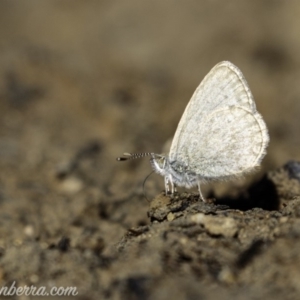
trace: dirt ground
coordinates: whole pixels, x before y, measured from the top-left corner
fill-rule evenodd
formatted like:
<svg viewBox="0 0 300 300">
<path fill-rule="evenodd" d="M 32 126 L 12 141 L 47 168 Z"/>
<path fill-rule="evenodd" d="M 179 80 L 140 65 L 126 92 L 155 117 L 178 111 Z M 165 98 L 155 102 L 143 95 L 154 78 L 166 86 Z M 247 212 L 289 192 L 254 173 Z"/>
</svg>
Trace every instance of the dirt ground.
<svg viewBox="0 0 300 300">
<path fill-rule="evenodd" d="M 16 286 L 55 287 L 76 287 L 80 299 L 300 299 L 300 102 L 300 1 L 242 1 L 236 0 L 186 1 L 149 1 L 131 0 L 123 1 L 1 0 L 0 8 L 0 287 L 10 287 L 15 281 Z M 200 203 L 195 190 L 182 190 L 173 198 L 163 195 L 163 178 L 151 174 L 144 187 L 148 202 L 143 193 L 143 182 L 152 169 L 147 158 L 128 162 L 117 162 L 115 158 L 125 152 L 163 152 L 173 135 L 184 108 L 198 84 L 209 70 L 221 60 L 230 60 L 242 70 L 253 92 L 259 112 L 263 115 L 270 133 L 270 144 L 260 172 L 238 181 L 203 186 L 206 197 L 217 199 L 214 203 Z M 46 298 L 23 295 L 12 299 Z"/>
</svg>

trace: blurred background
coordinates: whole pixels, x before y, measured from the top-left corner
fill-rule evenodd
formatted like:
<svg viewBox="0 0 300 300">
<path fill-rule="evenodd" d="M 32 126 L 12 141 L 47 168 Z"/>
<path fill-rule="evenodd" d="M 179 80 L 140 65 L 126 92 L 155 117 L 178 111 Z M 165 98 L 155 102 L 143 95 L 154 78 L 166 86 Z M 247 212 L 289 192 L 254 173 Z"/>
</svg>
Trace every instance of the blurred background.
<svg viewBox="0 0 300 300">
<path fill-rule="evenodd" d="M 271 140 L 266 157 L 263 162 L 263 170 L 278 167 L 290 159 L 300 159 L 299 117 L 300 113 L 300 47 L 299 24 L 300 5 L 298 1 L 187 1 L 140 1 L 136 0 L 118 1 L 4 1 L 0 2 L 0 115 L 0 161 L 3 185 L 11 188 L 24 180 L 36 183 L 42 181 L 51 189 L 57 187 L 53 175 L 73 168 L 74 160 L 82 158 L 81 151 L 97 151 L 96 157 L 85 174 L 109 196 L 123 197 L 122 193 L 142 190 L 142 182 L 151 169 L 147 159 L 126 163 L 117 163 L 115 158 L 125 152 L 162 152 L 165 144 L 173 135 L 184 109 L 197 86 L 214 65 L 223 60 L 229 60 L 241 69 L 249 84 L 257 104 L 258 110 L 263 116 L 269 129 Z M 79 181 L 78 176 L 63 186 L 77 191 L 84 187 L 86 182 Z M 154 194 L 163 188 L 163 180 L 159 178 L 160 186 L 153 189 Z M 153 180 L 149 180 L 149 189 Z"/>
<path fill-rule="evenodd" d="M 214 65 L 223 60 L 229 60 L 240 68 L 248 82 L 256 101 L 258 110 L 263 116 L 268 126 L 271 140 L 266 157 L 263 162 L 263 171 L 278 167 L 290 159 L 300 160 L 300 83 L 300 1 L 263 0 L 245 1 L 235 0 L 223 1 L 219 0 L 149 1 L 132 0 L 120 1 L 64 1 L 58 0 L 28 1 L 1 0 L 0 8 L 0 187 L 2 230 L 2 236 L 23 239 L 23 235 L 56 238 L 75 219 L 83 219 L 90 207 L 108 199 L 123 199 L 135 193 L 139 194 L 136 208 L 148 206 L 142 199 L 142 182 L 151 169 L 148 159 L 119 164 L 115 158 L 125 152 L 152 152 L 161 153 L 167 140 L 172 138 L 184 109 L 198 84 Z M 147 184 L 153 196 L 163 188 L 163 179 L 159 178 L 160 186 L 151 188 L 151 179 Z M 146 222 L 144 215 L 126 223 L 124 227 Z M 0 245 L 7 243 L 7 239 L 2 239 Z M 115 235 L 120 237 L 122 232 Z"/>
<path fill-rule="evenodd" d="M 300 159 L 300 140 L 299 131 L 300 95 L 299 77 L 300 47 L 299 24 L 300 5 L 298 1 L 175 1 L 102 1 L 0 1 L 0 52 L 1 129 L 0 152 L 1 163 L 14 162 L 20 158 L 20 167 L 26 162 L 28 168 L 69 159 L 70 154 L 90 140 L 99 140 L 102 146 L 103 165 L 100 171 L 112 180 L 111 170 L 129 168 L 116 164 L 115 157 L 126 151 L 152 151 L 160 153 L 166 140 L 172 137 L 182 113 L 196 87 L 210 69 L 221 60 L 230 60 L 242 70 L 254 95 L 259 111 L 266 120 L 270 133 L 271 141 L 264 165 L 270 167 L 279 166 L 289 158 Z"/>
</svg>

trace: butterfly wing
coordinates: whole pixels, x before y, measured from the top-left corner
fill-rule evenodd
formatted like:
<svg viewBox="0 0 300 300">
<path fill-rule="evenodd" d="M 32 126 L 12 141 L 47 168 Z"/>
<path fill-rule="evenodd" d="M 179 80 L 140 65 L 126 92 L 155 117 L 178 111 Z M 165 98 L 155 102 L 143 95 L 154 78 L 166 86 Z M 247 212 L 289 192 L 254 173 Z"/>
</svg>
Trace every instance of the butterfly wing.
<svg viewBox="0 0 300 300">
<path fill-rule="evenodd" d="M 195 92 L 186 108 L 177 128 L 171 147 L 169 156 L 171 161 L 176 161 L 181 163 L 202 177 L 209 179 L 231 176 L 237 173 L 243 172 L 257 166 L 262 159 L 265 153 L 265 149 L 269 140 L 266 126 L 261 116 L 258 114 L 253 97 L 247 83 L 239 69 L 230 62 L 221 62 L 214 67 L 203 80 Z"/>
<path fill-rule="evenodd" d="M 243 107 L 231 106 L 216 111 L 207 116 L 204 121 L 206 126 L 200 123 L 196 124 L 195 131 L 188 133 L 190 140 L 189 145 L 186 149 L 187 154 L 186 159 L 190 169 L 202 178 L 208 180 L 224 178 L 233 176 L 248 172 L 259 165 L 266 152 L 265 152 L 269 139 L 266 126 L 260 114 L 249 111 Z"/>
</svg>

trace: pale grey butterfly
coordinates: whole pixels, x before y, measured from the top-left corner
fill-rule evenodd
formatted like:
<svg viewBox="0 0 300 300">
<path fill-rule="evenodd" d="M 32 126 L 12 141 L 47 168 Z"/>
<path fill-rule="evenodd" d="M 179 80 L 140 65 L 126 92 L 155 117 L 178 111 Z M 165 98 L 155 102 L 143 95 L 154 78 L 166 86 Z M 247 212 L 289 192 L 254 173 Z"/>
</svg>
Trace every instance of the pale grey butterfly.
<svg viewBox="0 0 300 300">
<path fill-rule="evenodd" d="M 173 195 L 178 185 L 188 188 L 198 186 L 200 198 L 205 201 L 200 189 L 200 184 L 210 181 L 235 178 L 257 169 L 265 155 L 269 140 L 268 130 L 262 116 L 257 112 L 255 102 L 249 87 L 241 71 L 230 62 L 225 61 L 216 65 L 206 76 L 195 91 L 184 112 L 179 123 L 168 155 L 151 153 L 124 153 L 124 157 L 116 158 L 120 161 L 138 158 L 150 155 L 151 164 L 155 172 L 164 176 L 166 195 L 170 190 Z"/>
</svg>

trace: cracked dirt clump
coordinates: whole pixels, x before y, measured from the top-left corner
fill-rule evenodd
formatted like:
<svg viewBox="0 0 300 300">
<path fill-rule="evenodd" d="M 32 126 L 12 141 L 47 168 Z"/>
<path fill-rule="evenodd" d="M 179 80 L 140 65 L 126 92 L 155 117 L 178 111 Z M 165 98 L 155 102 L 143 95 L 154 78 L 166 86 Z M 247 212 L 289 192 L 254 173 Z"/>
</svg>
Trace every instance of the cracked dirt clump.
<svg viewBox="0 0 300 300">
<path fill-rule="evenodd" d="M 268 210 L 257 207 L 251 209 L 239 210 L 230 208 L 230 200 L 219 199 L 222 204 L 207 204 L 199 201 L 197 195 L 184 193 L 173 198 L 160 194 L 151 202 L 148 213 L 153 223 L 148 225 L 130 230 L 123 238 L 119 245 L 119 250 L 128 262 L 135 261 L 130 272 L 133 277 L 138 278 L 142 277 L 147 283 L 147 289 L 151 286 L 150 290 L 156 295 L 159 289 L 164 288 L 168 292 L 173 293 L 168 288 L 168 282 L 173 281 L 173 286 L 191 289 L 192 293 L 201 289 L 201 294 L 212 293 L 218 294 L 216 286 L 226 289 L 225 298 L 235 294 L 242 296 L 246 285 L 249 294 L 273 295 L 276 300 L 285 296 L 279 288 L 285 286 L 291 293 L 291 297 L 300 292 L 298 281 L 300 277 L 300 272 L 297 266 L 300 258 L 297 253 L 300 249 L 299 237 L 300 229 L 299 209 L 300 205 L 300 197 L 295 195 L 300 186 L 300 181 L 290 178 L 285 166 L 267 174 L 260 182 L 264 183 L 271 180 L 280 198 L 274 199 L 278 206 L 278 210 Z M 264 185 L 258 182 L 254 186 L 259 186 L 260 193 L 265 193 L 269 188 L 269 184 Z M 150 262 L 141 269 L 137 266 L 140 260 Z M 272 286 L 274 279 L 277 285 L 274 296 Z M 292 191 L 293 197 L 289 193 L 291 186 L 295 186 Z M 228 200 L 228 206 L 223 203 Z M 184 280 L 189 278 L 189 284 Z"/>
</svg>

